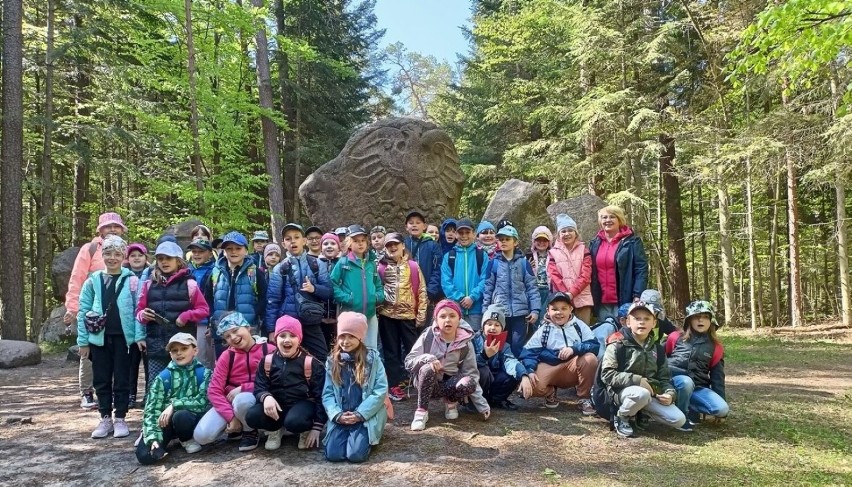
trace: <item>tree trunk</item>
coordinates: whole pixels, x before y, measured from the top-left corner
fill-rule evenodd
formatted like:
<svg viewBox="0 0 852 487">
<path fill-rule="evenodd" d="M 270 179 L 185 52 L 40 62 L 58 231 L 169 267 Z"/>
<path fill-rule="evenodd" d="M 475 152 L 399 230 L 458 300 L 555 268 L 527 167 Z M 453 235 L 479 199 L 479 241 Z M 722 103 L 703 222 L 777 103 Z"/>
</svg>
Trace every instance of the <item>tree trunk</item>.
<svg viewBox="0 0 852 487">
<path fill-rule="evenodd" d="M 278 144 L 278 129 L 272 119 L 264 115 L 261 118 L 264 146 L 266 169 L 269 180 L 268 192 L 272 235 L 279 235 L 284 223 L 284 196 Z M 256 55 L 259 101 L 261 108 L 270 111 L 274 109 L 270 73 L 267 36 L 265 24 L 261 24 L 256 34 L 257 51 Z M 252 5 L 257 8 L 263 8 L 263 0 L 252 0 Z"/>
<path fill-rule="evenodd" d="M 689 277 L 687 269 L 683 217 L 681 203 L 681 192 L 678 178 L 674 171 L 673 163 L 676 154 L 675 139 L 665 134 L 661 134 L 658 139 L 664 148 L 659 160 L 665 199 L 666 227 L 667 232 L 669 263 L 669 273 L 672 293 L 679 311 L 684 310 L 689 303 L 690 297 Z"/>
<path fill-rule="evenodd" d="M 730 234 L 730 213 L 726 183 L 725 183 L 721 174 L 718 178 L 719 220 L 722 280 L 724 295 L 725 318 L 728 325 L 736 325 L 737 322 L 735 297 L 736 293 L 734 282 L 733 255 L 732 244 Z"/>
<path fill-rule="evenodd" d="M 0 247 L 18 253 L 23 247 L 23 36 L 22 32 L 23 4 L 21 0 L 4 0 L 2 26 L 2 147 L 0 151 L 0 196 L 0 220 L 4 229 L 0 234 Z M 0 319 L 0 332 L 4 340 L 26 340 L 26 335 L 23 258 L 6 258 L 0 268 Z"/>
<path fill-rule="evenodd" d="M 839 281 L 841 300 L 841 317 L 843 325 L 847 327 L 852 326 L 852 300 L 850 300 L 850 289 L 847 244 L 846 207 L 845 181 L 846 177 L 843 171 L 845 164 L 839 164 L 835 173 L 835 180 L 834 184 L 837 208 L 836 212 L 837 228 L 837 254 Z M 837 121 L 837 113 L 842 95 L 838 88 L 839 82 L 835 65 L 831 68 L 831 91 L 833 100 L 832 109 L 833 119 Z"/>
<path fill-rule="evenodd" d="M 284 176 L 283 182 L 285 206 L 285 218 L 289 221 L 297 221 L 294 212 L 298 202 L 298 185 L 296 184 L 295 165 L 293 161 L 296 155 L 296 133 L 297 129 L 296 116 L 296 89 L 290 73 L 290 61 L 288 53 L 281 46 L 277 46 L 276 61 L 278 65 L 278 78 L 280 95 L 281 109 L 288 126 L 283 129 L 284 143 L 284 151 L 282 155 L 282 165 Z M 274 6 L 278 36 L 285 37 L 289 34 L 286 23 L 286 15 L 284 0 L 276 0 Z"/>
<path fill-rule="evenodd" d="M 702 186 L 699 182 L 698 187 L 698 201 L 699 223 L 699 240 L 702 257 L 702 282 L 703 298 L 708 300 L 711 299 L 710 276 L 708 258 L 705 221 L 703 193 Z"/>
<path fill-rule="evenodd" d="M 73 98 L 74 114 L 78 126 L 74 131 L 74 150 L 77 156 L 74 168 L 72 238 L 73 244 L 79 246 L 89 241 L 91 236 L 89 220 L 90 214 L 85 205 L 90 200 L 89 187 L 89 165 L 91 157 L 90 143 L 81 126 L 91 113 L 90 103 L 91 99 L 89 91 L 91 80 L 88 73 L 88 60 L 79 54 L 75 60 L 75 73 L 73 77 Z M 83 17 L 79 14 L 75 14 L 73 18 L 75 31 L 83 31 Z"/>
<path fill-rule="evenodd" d="M 190 114 L 190 126 L 192 141 L 192 153 L 190 157 L 192 167 L 195 178 L 195 184 L 197 193 L 197 212 L 199 216 L 203 215 L 204 207 L 203 189 L 204 191 L 203 174 L 199 136 L 197 99 L 196 60 L 192 22 L 192 0 L 184 0 L 186 40 L 187 46 L 187 66 L 189 90 Z"/>
<path fill-rule="evenodd" d="M 749 297 L 751 309 L 750 318 L 752 331 L 756 331 L 758 326 L 763 322 L 762 305 L 761 293 L 757 293 L 760 280 L 760 273 L 758 265 L 758 257 L 755 242 L 753 214 L 752 166 L 750 158 L 746 158 L 746 202 L 747 206 L 746 211 L 748 243 L 749 251 Z"/>
<path fill-rule="evenodd" d="M 801 277 L 799 230 L 799 220 L 797 204 L 797 174 L 795 160 L 789 140 L 785 153 L 785 157 L 787 176 L 787 198 L 789 249 L 790 295 L 790 310 L 791 326 L 796 327 L 804 325 L 803 303 Z M 782 90 L 782 102 L 785 108 L 789 110 L 787 95 Z"/>
</svg>

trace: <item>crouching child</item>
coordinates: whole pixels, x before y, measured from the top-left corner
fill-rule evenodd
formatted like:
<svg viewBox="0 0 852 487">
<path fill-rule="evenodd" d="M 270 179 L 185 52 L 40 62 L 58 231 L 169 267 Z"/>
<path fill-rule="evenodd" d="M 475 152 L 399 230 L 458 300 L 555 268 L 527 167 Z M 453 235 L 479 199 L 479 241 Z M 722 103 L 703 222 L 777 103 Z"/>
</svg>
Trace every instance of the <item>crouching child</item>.
<svg viewBox="0 0 852 487">
<path fill-rule="evenodd" d="M 505 315 L 500 305 L 491 305 L 484 311 L 482 330 L 476 333 L 473 340 L 479 374 L 479 383 L 485 398 L 492 407 L 510 410 L 518 410 L 517 406 L 509 400 L 509 396 L 518 388 L 522 378 L 527 375 L 526 370 L 518 359 L 512 354 L 510 341 L 501 341 L 497 337 L 505 331 Z"/>
</svg>

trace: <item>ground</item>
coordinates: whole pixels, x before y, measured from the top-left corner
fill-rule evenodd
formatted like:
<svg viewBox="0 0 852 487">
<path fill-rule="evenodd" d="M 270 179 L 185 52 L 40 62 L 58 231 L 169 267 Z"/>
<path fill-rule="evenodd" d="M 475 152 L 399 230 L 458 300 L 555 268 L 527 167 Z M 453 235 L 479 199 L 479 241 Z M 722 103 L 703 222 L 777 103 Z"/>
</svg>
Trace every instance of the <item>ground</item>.
<svg viewBox="0 0 852 487">
<path fill-rule="evenodd" d="M 137 464 L 131 445 L 140 425 L 140 410 L 129 413 L 132 438 L 93 440 L 88 437 L 97 422 L 97 414 L 78 409 L 76 363 L 66 362 L 64 355 L 48 354 L 42 365 L 0 372 L 0 485 L 138 485 L 145 483 L 180 485 L 343 485 L 390 484 L 446 485 L 451 482 L 474 485 L 595 485 L 852 485 L 852 331 L 819 328 L 798 332 L 751 333 L 738 331 L 725 333 L 728 393 L 733 412 L 725 425 L 702 425 L 693 433 L 680 433 L 656 424 L 639 438 L 618 440 L 601 419 L 581 418 L 574 402 L 564 399 L 557 410 L 541 409 L 541 399 L 525 402 L 520 413 L 497 411 L 487 423 L 469 414 L 454 422 L 445 421 L 436 404 L 425 432 L 411 432 L 408 427 L 413 413 L 411 400 L 397 404 L 397 418 L 365 465 L 328 464 L 317 451 L 298 451 L 292 438 L 279 451 L 239 454 L 233 444 L 223 444 L 191 456 L 178 448 L 160 465 L 145 468 Z"/>
</svg>

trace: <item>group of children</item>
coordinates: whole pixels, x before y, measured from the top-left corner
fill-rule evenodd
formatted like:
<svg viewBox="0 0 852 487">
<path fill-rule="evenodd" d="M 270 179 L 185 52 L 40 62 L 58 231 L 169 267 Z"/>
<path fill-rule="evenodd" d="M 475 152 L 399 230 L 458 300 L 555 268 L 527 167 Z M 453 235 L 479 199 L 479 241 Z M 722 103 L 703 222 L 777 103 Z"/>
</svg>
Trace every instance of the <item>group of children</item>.
<svg viewBox="0 0 852 487">
<path fill-rule="evenodd" d="M 418 401 L 410 429 L 417 431 L 427 427 L 430 400 L 441 399 L 446 419 L 456 419 L 462 409 L 490 418 L 492 407 L 517 410 L 510 396 L 543 397 L 545 407 L 558 407 L 557 389 L 575 388 L 581 414 L 604 416 L 619 436 L 631 436 L 651 418 L 688 432 L 705 416 L 724 418 L 728 410 L 725 400 L 723 351 L 715 333 L 718 326 L 711 304 L 700 300 L 687 307 L 683 333 L 666 319 L 659 293 L 651 292 L 621 306 L 619 316 L 591 324 L 590 255 L 580 239 L 575 221 L 565 214 L 557 217 L 557 242 L 545 226 L 533 231 L 529 253 L 520 250 L 520 236 L 511 222 L 474 224 L 465 218 L 427 226 L 424 214 L 414 211 L 406 215 L 406 236 L 377 225 L 368 232 L 358 224 L 328 232 L 291 223 L 283 227 L 279 243 L 270 243 L 267 232 L 255 232 L 251 243 L 236 231 L 214 240 L 208 227 L 197 226 L 185 253 L 169 235 L 156 246 L 154 264 L 148 267 L 145 247 L 112 234 L 103 239 L 104 270 L 92 273 L 83 285 L 77 317 L 81 358 L 91 357 L 100 419 L 92 438 L 129 436 L 124 418 L 137 393 L 131 372 L 145 359 L 146 384 L 142 430 L 135 450 L 140 463 L 150 464 L 166 456 L 168 443 L 176 438 L 190 454 L 223 438 L 239 442 L 239 451 L 255 450 L 265 436 L 265 449 L 278 449 L 283 435 L 299 434 L 299 448 L 322 447 L 328 460 L 362 462 L 380 440 L 394 401 L 405 400 L 413 387 Z"/>
</svg>

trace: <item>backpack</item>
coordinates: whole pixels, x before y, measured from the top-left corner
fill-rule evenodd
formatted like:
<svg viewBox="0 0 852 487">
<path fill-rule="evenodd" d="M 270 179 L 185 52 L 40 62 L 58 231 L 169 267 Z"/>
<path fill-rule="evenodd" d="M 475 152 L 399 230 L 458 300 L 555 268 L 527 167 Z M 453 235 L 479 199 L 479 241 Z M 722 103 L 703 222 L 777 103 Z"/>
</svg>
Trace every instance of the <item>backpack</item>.
<svg viewBox="0 0 852 487">
<path fill-rule="evenodd" d="M 164 390 L 165 398 L 169 396 L 172 385 L 172 377 L 170 369 L 166 368 L 159 375 L 164 385 Z M 205 377 L 206 369 L 201 363 L 197 363 L 194 370 L 197 384 L 199 387 L 204 383 Z"/>
<path fill-rule="evenodd" d="M 454 246 L 449 252 L 447 257 L 448 261 L 448 265 L 450 270 L 450 274 L 454 279 L 456 256 L 457 252 Z M 481 270 L 485 257 L 485 252 L 481 248 L 477 247 L 475 249 L 475 255 L 477 267 L 477 271 Z M 491 267 L 491 262 L 489 259 L 489 267 Z"/>
<path fill-rule="evenodd" d="M 221 270 L 218 266 L 214 265 L 204 276 L 199 284 L 199 285 L 207 303 L 212 307 L 212 303 L 214 302 L 214 297 L 215 285 L 218 280 Z"/>
<path fill-rule="evenodd" d="M 305 351 L 304 370 L 305 379 L 310 390 L 310 381 L 312 374 L 312 368 L 313 356 Z M 272 363 L 275 353 L 275 352 L 265 355 L 264 360 L 264 370 L 267 377 L 270 377 Z"/>
<path fill-rule="evenodd" d="M 414 306 L 415 312 L 418 308 L 418 300 L 420 285 L 420 271 L 418 263 L 413 260 L 408 260 L 408 265 L 410 272 L 412 289 L 414 297 Z M 384 282 L 387 263 L 381 260 L 378 266 L 378 272 L 382 281 Z"/>
<path fill-rule="evenodd" d="M 432 330 L 430 327 L 425 333 L 423 344 L 424 353 L 430 353 L 432 344 L 434 339 L 434 335 Z M 460 357 L 458 363 L 459 367 L 465 360 L 467 356 L 469 351 L 469 347 L 466 347 L 461 350 Z"/>
<path fill-rule="evenodd" d="M 672 353 L 677 342 L 681 335 L 681 331 L 676 331 L 668 335 L 665 347 L 665 355 L 668 356 Z M 720 346 L 714 343 L 714 349 L 710 364 L 710 368 L 714 367 L 722 360 L 724 353 L 723 347 Z"/>
<path fill-rule="evenodd" d="M 88 250 L 90 258 L 91 259 L 93 259 L 100 245 L 100 243 L 97 243 L 93 246 L 91 241 L 88 245 Z"/>
<path fill-rule="evenodd" d="M 234 365 L 236 354 L 233 350 L 229 348 L 228 350 L 229 356 L 229 366 L 227 374 L 225 384 L 228 385 L 234 385 L 230 383 L 230 377 L 231 371 Z M 263 353 L 264 357 L 268 354 L 268 348 L 269 342 L 265 342 L 261 344 L 263 349 Z"/>
</svg>

